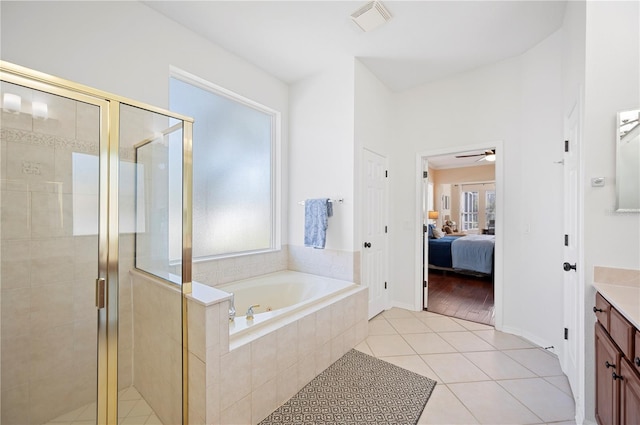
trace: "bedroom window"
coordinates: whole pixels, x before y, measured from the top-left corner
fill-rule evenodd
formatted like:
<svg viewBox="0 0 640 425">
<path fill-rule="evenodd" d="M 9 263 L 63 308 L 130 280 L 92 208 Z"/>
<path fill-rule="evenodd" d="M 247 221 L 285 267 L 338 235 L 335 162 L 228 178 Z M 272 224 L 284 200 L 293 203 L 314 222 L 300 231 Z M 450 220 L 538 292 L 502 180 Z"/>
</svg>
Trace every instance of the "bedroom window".
<svg viewBox="0 0 640 425">
<path fill-rule="evenodd" d="M 485 196 L 485 219 L 487 223 L 489 228 L 494 227 L 492 224 L 495 224 L 495 216 L 496 200 L 496 196 L 495 191 L 486 191 Z"/>
<path fill-rule="evenodd" d="M 467 230 L 478 229 L 479 225 L 478 217 L 479 207 L 478 209 L 479 201 L 478 203 L 479 193 L 476 191 L 466 191 L 462 193 L 461 205 L 462 203 L 461 214 L 461 224 L 462 230 Z"/>
<path fill-rule="evenodd" d="M 203 259 L 269 251 L 279 249 L 278 191 L 276 181 L 279 177 L 277 170 L 279 148 L 280 116 L 278 112 L 184 72 L 174 70 L 174 76 L 170 80 L 170 109 L 194 118 L 193 135 L 193 257 Z"/>
</svg>

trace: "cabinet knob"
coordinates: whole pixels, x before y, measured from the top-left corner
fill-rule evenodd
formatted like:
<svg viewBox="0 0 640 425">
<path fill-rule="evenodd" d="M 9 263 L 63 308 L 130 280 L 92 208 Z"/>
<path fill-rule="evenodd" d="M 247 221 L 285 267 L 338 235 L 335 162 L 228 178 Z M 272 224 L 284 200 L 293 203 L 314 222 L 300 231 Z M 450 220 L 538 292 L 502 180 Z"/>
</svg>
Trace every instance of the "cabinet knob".
<svg viewBox="0 0 640 425">
<path fill-rule="evenodd" d="M 636 357 L 634 361 L 636 366 L 640 367 L 640 357 Z"/>
<path fill-rule="evenodd" d="M 612 377 L 615 381 L 616 379 L 623 380 L 623 376 L 621 375 L 616 374 L 615 372 L 612 373 Z"/>
<path fill-rule="evenodd" d="M 610 368 L 611 367 L 615 368 L 616 367 L 615 364 L 610 363 L 607 361 L 605 361 L 605 364 L 606 368 Z"/>
<path fill-rule="evenodd" d="M 594 313 L 602 312 L 605 310 L 595 307 L 594 305 L 593 310 Z"/>
</svg>

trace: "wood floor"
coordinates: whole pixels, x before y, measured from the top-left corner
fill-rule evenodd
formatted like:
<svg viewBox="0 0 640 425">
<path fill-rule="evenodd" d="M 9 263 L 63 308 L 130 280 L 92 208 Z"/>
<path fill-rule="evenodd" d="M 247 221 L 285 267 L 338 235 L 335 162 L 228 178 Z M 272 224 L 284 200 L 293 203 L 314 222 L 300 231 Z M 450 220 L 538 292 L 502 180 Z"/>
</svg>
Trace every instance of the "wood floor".
<svg viewBox="0 0 640 425">
<path fill-rule="evenodd" d="M 491 277 L 478 277 L 438 270 L 428 270 L 428 311 L 467 320 L 494 326 L 494 294 L 493 281 Z"/>
</svg>

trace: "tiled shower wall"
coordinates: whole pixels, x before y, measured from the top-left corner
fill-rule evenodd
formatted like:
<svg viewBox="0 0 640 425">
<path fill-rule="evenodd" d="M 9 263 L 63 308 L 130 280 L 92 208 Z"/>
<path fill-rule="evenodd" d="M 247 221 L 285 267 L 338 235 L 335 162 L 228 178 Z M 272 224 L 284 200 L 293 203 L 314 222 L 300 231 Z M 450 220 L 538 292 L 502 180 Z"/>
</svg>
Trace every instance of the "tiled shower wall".
<svg viewBox="0 0 640 425">
<path fill-rule="evenodd" d="M 73 236 L 72 174 L 72 152 L 79 152 L 97 155 L 98 119 L 97 109 L 84 104 L 52 96 L 48 101 L 53 116 L 47 120 L 35 120 L 28 114 L 11 114 L 3 111 L 0 131 L 1 247 L 1 353 L 2 423 L 39 424 L 95 400 L 96 360 L 96 335 L 95 280 L 97 276 L 98 236 Z M 131 320 L 131 298 L 128 280 L 120 287 L 121 305 L 121 388 L 131 384 Z M 126 252 L 132 252 L 133 245 L 125 241 L 122 246 L 122 268 L 130 267 Z"/>
<path fill-rule="evenodd" d="M 133 271 L 126 276 L 132 283 L 134 306 L 133 312 L 134 326 L 134 364 L 135 376 L 133 384 L 164 424 L 179 424 L 182 420 L 182 296 L 180 286 L 167 283 L 157 278 L 149 276 L 137 271 Z"/>
</svg>

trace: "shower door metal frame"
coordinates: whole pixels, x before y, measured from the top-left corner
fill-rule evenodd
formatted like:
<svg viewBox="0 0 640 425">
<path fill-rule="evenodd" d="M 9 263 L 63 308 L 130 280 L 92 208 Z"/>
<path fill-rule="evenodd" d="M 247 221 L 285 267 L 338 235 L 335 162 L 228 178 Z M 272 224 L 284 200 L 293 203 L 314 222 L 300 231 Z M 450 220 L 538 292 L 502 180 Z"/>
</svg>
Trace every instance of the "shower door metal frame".
<svg viewBox="0 0 640 425">
<path fill-rule="evenodd" d="M 96 421 L 97 425 L 118 424 L 118 267 L 119 243 L 118 202 L 120 104 L 126 104 L 183 121 L 183 134 L 182 277 L 181 293 L 182 301 L 182 342 L 183 346 L 182 367 L 182 412 L 183 424 L 188 424 L 188 351 L 187 295 L 191 294 L 192 236 L 192 118 L 86 86 L 24 67 L 0 60 L 0 80 L 25 87 L 97 106 L 100 110 L 99 170 L 98 273 L 96 280 L 96 307 L 98 307 L 98 297 L 104 295 L 106 301 L 104 308 L 98 308 L 97 321 L 97 410 Z M 102 278 L 106 282 L 103 295 L 99 293 L 99 282 Z"/>
</svg>

